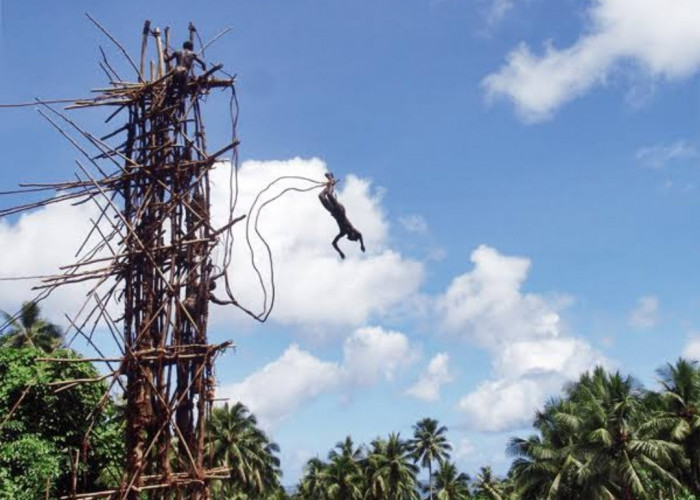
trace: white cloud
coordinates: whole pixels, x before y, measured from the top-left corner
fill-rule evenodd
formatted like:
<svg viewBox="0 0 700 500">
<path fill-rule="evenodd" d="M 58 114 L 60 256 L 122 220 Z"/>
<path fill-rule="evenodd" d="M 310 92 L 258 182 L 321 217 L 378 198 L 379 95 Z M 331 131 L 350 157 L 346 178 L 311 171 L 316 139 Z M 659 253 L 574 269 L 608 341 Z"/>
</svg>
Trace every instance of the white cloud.
<svg viewBox="0 0 700 500">
<path fill-rule="evenodd" d="M 548 299 L 537 294 L 522 294 L 520 289 L 527 276 L 531 262 L 526 258 L 505 256 L 493 248 L 483 245 L 472 252 L 471 260 L 475 266 L 473 271 L 455 278 L 444 295 L 437 299 L 438 310 L 442 314 L 444 326 L 449 330 L 468 337 L 486 347 L 500 346 L 504 341 L 535 338 L 549 338 L 558 334 L 561 328 L 558 311 L 568 303 L 568 298 L 560 296 Z"/>
<path fill-rule="evenodd" d="M 466 425 L 481 431 L 503 431 L 525 426 L 532 418 L 537 407 L 544 401 L 547 395 L 559 391 L 564 378 L 554 376 L 544 376 L 530 377 L 526 376 L 515 380 L 503 378 L 485 381 L 478 386 L 476 390 L 463 397 L 458 404 L 458 409 L 466 414 Z"/>
<path fill-rule="evenodd" d="M 531 422 L 536 410 L 540 408 L 548 397 L 559 393 L 566 382 L 574 379 L 581 373 L 605 362 L 603 357 L 582 340 L 569 338 L 520 342 L 511 348 L 504 346 L 505 351 L 502 355 L 494 354 L 493 364 L 496 377 L 482 383 L 473 391 L 459 400 L 458 408 L 466 414 L 466 424 L 482 431 L 503 431 L 528 426 Z"/>
<path fill-rule="evenodd" d="M 398 218 L 400 223 L 406 231 L 413 233 L 422 234 L 426 233 L 428 229 L 428 224 L 424 217 L 417 215 L 409 215 Z"/>
<path fill-rule="evenodd" d="M 652 79 L 677 79 L 690 76 L 700 68 L 700 32 L 697 28 L 700 18 L 700 3 L 695 0 L 593 0 L 588 12 L 589 24 L 585 33 L 569 47 L 558 49 L 549 41 L 542 55 L 533 54 L 528 45 L 522 43 L 508 55 L 507 61 L 497 72 L 487 76 L 482 82 L 489 98 L 505 97 L 512 101 L 520 115 L 527 121 L 538 121 L 550 117 L 560 106 L 599 85 L 605 84 L 615 69 L 624 69 L 624 63 L 632 63 L 633 71 L 641 71 Z"/>
<path fill-rule="evenodd" d="M 655 327 L 659 321 L 659 302 L 657 297 L 653 296 L 644 296 L 637 299 L 636 307 L 630 312 L 628 321 L 631 326 L 641 329 L 649 329 Z"/>
<path fill-rule="evenodd" d="M 696 360 L 700 361 L 700 335 L 696 334 L 690 336 L 687 340 L 685 347 L 684 347 L 682 356 L 689 359 Z"/>
<path fill-rule="evenodd" d="M 503 345 L 494 363 L 496 371 L 505 377 L 515 379 L 529 374 L 548 373 L 556 373 L 570 379 L 587 370 L 599 362 L 600 358 L 584 340 L 569 337 L 557 337 L 559 338 L 521 340 Z"/>
<path fill-rule="evenodd" d="M 407 394 L 425 401 L 436 401 L 440 399 L 440 389 L 442 385 L 453 381 L 449 368 L 449 355 L 446 353 L 439 353 L 431 359 L 426 369 L 420 376 L 416 383 L 405 392 Z"/>
<path fill-rule="evenodd" d="M 698 157 L 698 150 L 684 140 L 678 140 L 670 144 L 661 144 L 640 148 L 636 154 L 636 158 L 643 166 L 653 169 L 660 169 L 665 167 L 672 163 L 692 159 Z"/>
<path fill-rule="evenodd" d="M 553 351 L 548 355 L 551 359 L 543 364 L 544 366 L 531 365 L 529 370 L 522 369 L 519 376 L 509 376 L 498 373 L 499 377 L 483 382 L 473 391 L 459 400 L 458 408 L 466 414 L 466 424 L 482 431 L 503 431 L 528 426 L 531 422 L 535 412 L 551 396 L 559 393 L 566 382 L 572 380 L 580 373 L 603 361 L 600 355 L 592 351 L 587 345 L 582 353 L 576 352 L 569 356 L 565 353 L 570 350 L 570 345 L 562 344 L 563 352 Z M 581 370 L 566 369 L 561 371 L 545 369 L 547 364 L 565 365 L 569 363 L 577 364 Z"/>
<path fill-rule="evenodd" d="M 265 427 L 274 426 L 299 408 L 302 403 L 313 400 L 317 396 L 334 388 L 341 382 L 342 374 L 340 367 L 334 363 L 321 361 L 309 353 L 300 349 L 298 345 L 292 344 L 277 360 L 268 364 L 239 383 L 223 387 L 220 392 L 220 397 L 229 398 L 233 401 L 242 401 L 255 413 Z"/>
<path fill-rule="evenodd" d="M 220 387 L 219 397 L 243 402 L 254 412 L 264 427 L 273 428 L 297 410 L 302 404 L 310 402 L 320 395 L 335 390 L 347 390 L 357 387 L 371 386 L 382 380 L 391 382 L 397 371 L 415 362 L 415 354 L 406 336 L 402 333 L 384 330 L 379 327 L 366 327 L 355 330 L 344 342 L 342 363 L 326 362 L 299 348 L 298 344 L 291 344 L 280 358 L 248 376 L 241 382 Z"/>
<path fill-rule="evenodd" d="M 521 288 L 527 277 L 531 262 L 526 258 L 505 256 L 492 248 L 482 245 L 472 253 L 473 270 L 454 279 L 448 289 L 437 301 L 438 311 L 442 314 L 444 328 L 478 344 L 490 353 L 494 377 L 483 382 L 473 391 L 459 400 L 458 407 L 465 415 L 465 424 L 474 429 L 486 431 L 502 431 L 516 428 L 528 423 L 547 397 L 560 391 L 562 384 L 605 360 L 584 341 L 567 335 L 558 312 L 571 301 L 561 296 L 545 297 L 541 295 L 522 292 Z"/>
<path fill-rule="evenodd" d="M 370 385 L 382 378 L 391 381 L 398 369 L 411 363 L 416 357 L 410 346 L 406 336 L 398 332 L 386 331 L 379 327 L 366 327 L 356 330 L 344 343 L 343 349 L 344 355 L 344 362 L 343 366 L 347 379 L 358 385 Z"/>
<path fill-rule="evenodd" d="M 368 253 L 362 254 L 358 243 L 344 239 L 338 242 L 348 257 L 342 261 L 330 244 L 338 231 L 336 224 L 317 199 L 318 190 L 304 193 L 290 192 L 262 209 L 257 227 L 272 249 L 276 287 L 276 303 L 271 319 L 285 324 L 355 326 L 365 323 L 371 317 L 384 314 L 416 293 L 423 278 L 423 265 L 418 261 L 407 259 L 387 246 L 389 227 L 381 206 L 381 193 L 373 188 L 369 181 L 350 175 L 339 185 L 338 198 L 346 207 L 349 219 L 363 234 Z M 246 162 L 240 167 L 239 183 L 240 187 L 239 206 L 247 211 L 259 191 L 279 176 L 302 176 L 321 181 L 327 166 L 319 159 L 304 160 L 299 158 L 282 162 Z M 256 312 L 261 312 L 263 295 L 251 265 L 245 237 L 245 223 L 235 226 L 234 235 L 237 245 L 229 275 L 239 302 Z M 218 201 L 213 214 L 218 223 L 223 224 L 228 193 L 228 166 L 220 165 L 215 172 L 213 198 Z M 255 251 L 256 263 L 269 284 L 269 263 L 265 249 L 254 233 L 251 220 L 250 233 Z M 259 204 L 271 199 L 289 187 L 309 187 L 311 183 L 290 179 L 274 186 L 260 199 Z M 218 308 L 215 313 L 219 322 L 234 317 L 235 311 Z"/>
</svg>

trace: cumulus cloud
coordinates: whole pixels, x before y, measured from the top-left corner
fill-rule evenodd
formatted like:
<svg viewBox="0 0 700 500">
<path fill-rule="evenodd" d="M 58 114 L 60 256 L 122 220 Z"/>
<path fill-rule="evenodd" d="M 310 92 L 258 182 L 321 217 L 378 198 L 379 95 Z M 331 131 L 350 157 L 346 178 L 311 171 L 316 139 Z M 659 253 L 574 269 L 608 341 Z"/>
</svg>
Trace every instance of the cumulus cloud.
<svg viewBox="0 0 700 500">
<path fill-rule="evenodd" d="M 298 345 L 292 344 L 277 360 L 268 364 L 239 383 L 223 387 L 220 392 L 222 397 L 244 402 L 258 417 L 265 426 L 276 424 L 298 409 L 300 405 L 335 387 L 340 383 L 342 374 L 340 367 L 334 363 L 321 361 L 309 353 L 300 349 Z"/>
<path fill-rule="evenodd" d="M 630 312 L 628 321 L 631 326 L 641 329 L 649 329 L 655 327 L 659 321 L 659 302 L 657 297 L 653 296 L 644 296 L 637 299 L 636 307 Z"/>
<path fill-rule="evenodd" d="M 423 279 L 423 266 L 420 262 L 405 258 L 388 246 L 388 224 L 381 205 L 381 191 L 373 188 L 370 181 L 350 175 L 340 183 L 337 190 L 340 201 L 345 205 L 349 219 L 363 234 L 367 250 L 366 255 L 360 252 L 359 244 L 343 239 L 339 243 L 348 257 L 342 261 L 330 244 L 339 230 L 333 219 L 321 206 L 314 191 L 302 193 L 290 191 L 262 208 L 256 227 L 271 247 L 276 289 L 276 301 L 272 319 L 285 324 L 355 326 L 366 323 L 369 318 L 385 313 L 416 293 Z M 246 162 L 241 166 L 239 176 L 239 205 L 244 212 L 253 206 L 256 195 L 275 178 L 282 176 L 301 176 L 321 181 L 327 166 L 319 159 L 306 160 L 297 158 L 288 161 Z M 234 236 L 237 242 L 233 266 L 228 270 L 234 292 L 241 303 L 256 312 L 262 311 L 264 298 L 252 267 L 250 254 L 246 244 L 246 225 L 242 223 L 235 227 Z M 268 254 L 256 232 L 252 218 L 248 227 L 257 266 L 261 271 L 270 292 L 271 286 Z M 274 185 L 258 199 L 258 207 L 292 187 L 311 187 L 311 183 L 291 178 Z M 220 165 L 213 177 L 215 187 L 212 193 L 215 200 L 224 201 L 228 196 L 228 165 Z M 226 203 L 219 203 L 213 212 L 214 219 L 222 224 L 226 217 Z M 215 311 L 219 320 L 230 319 L 234 311 L 229 309 Z"/>
<path fill-rule="evenodd" d="M 554 393 L 560 389 L 561 378 L 543 375 L 532 375 L 512 380 L 505 378 L 485 381 L 478 386 L 476 390 L 463 397 L 458 404 L 458 408 L 466 414 L 468 419 L 466 424 L 481 431 L 503 431 L 526 425 L 539 404 L 543 400 L 547 393 Z"/>
<path fill-rule="evenodd" d="M 467 425 L 482 431 L 503 431 L 529 425 L 536 410 L 552 395 L 559 393 L 566 382 L 574 379 L 581 373 L 605 362 L 603 357 L 582 340 L 569 338 L 521 342 L 513 349 L 507 349 L 503 355 L 495 354 L 493 361 L 496 377 L 480 384 L 476 389 L 459 400 L 458 408 L 465 413 Z"/>
<path fill-rule="evenodd" d="M 365 327 L 357 330 L 345 340 L 343 347 L 344 359 L 343 367 L 348 380 L 358 385 L 370 385 L 382 378 L 391 381 L 399 368 L 411 363 L 415 358 L 415 354 L 411 348 L 407 337 L 402 333 L 391 331 L 386 331 L 380 327 Z"/>
<path fill-rule="evenodd" d="M 555 373 L 563 375 L 567 378 L 572 378 L 594 366 L 600 359 L 588 344 L 583 340 L 570 337 L 554 337 L 546 339 L 533 339 L 516 341 L 502 346 L 502 350 L 495 361 L 496 371 L 508 378 L 517 378 L 532 374 L 540 374 Z"/>
<path fill-rule="evenodd" d="M 458 407 L 465 415 L 465 424 L 474 429 L 486 431 L 500 431 L 513 429 L 528 423 L 537 408 L 541 406 L 548 396 L 560 391 L 563 383 L 598 364 L 606 362 L 604 358 L 583 340 L 566 334 L 558 312 L 571 301 L 567 297 L 557 296 L 547 297 L 521 291 L 531 266 L 529 259 L 502 255 L 495 249 L 482 245 L 471 254 L 473 270 L 455 278 L 444 294 L 438 298 L 437 307 L 443 318 L 443 326 L 449 331 L 481 346 L 491 355 L 493 377 L 483 382 L 473 391 L 459 400 Z"/>
<path fill-rule="evenodd" d="M 323 361 L 294 344 L 288 347 L 281 357 L 248 376 L 241 382 L 224 386 L 219 390 L 219 396 L 244 403 L 255 413 L 264 427 L 273 428 L 297 410 L 303 404 L 315 400 L 319 395 L 337 390 L 374 385 L 382 380 L 391 382 L 398 371 L 414 362 L 416 356 L 406 336 L 402 333 L 385 330 L 379 327 L 366 327 L 355 330 L 343 343 L 343 359 L 341 363 Z"/>
<path fill-rule="evenodd" d="M 442 316 L 444 326 L 449 330 L 468 337 L 487 347 L 500 346 L 504 341 L 535 338 L 549 338 L 558 334 L 561 327 L 558 311 L 570 301 L 562 296 L 548 298 L 535 294 L 523 294 L 520 289 L 526 278 L 530 267 L 530 261 L 524 258 L 501 255 L 496 249 L 483 245 L 472 252 L 471 260 L 474 265 L 473 271 L 462 275 L 454 279 L 445 294 L 439 297 L 437 303 L 438 309 Z"/>
<path fill-rule="evenodd" d="M 440 399 L 440 389 L 442 385 L 451 382 L 453 379 L 449 369 L 449 355 L 446 353 L 439 353 L 432 358 L 427 367 L 420 376 L 414 385 L 407 389 L 406 394 L 428 402 L 436 401 Z"/>
<path fill-rule="evenodd" d="M 654 169 L 661 169 L 671 164 L 693 159 L 698 157 L 698 150 L 684 140 L 678 140 L 669 144 L 661 144 L 640 148 L 636 154 L 636 158 L 643 167 Z"/>
<path fill-rule="evenodd" d="M 700 361 L 700 334 L 694 334 L 688 338 L 683 350 L 683 357 L 686 358 Z"/>
<path fill-rule="evenodd" d="M 562 105 L 589 91 L 596 86 L 605 84 L 613 72 L 628 67 L 653 79 L 678 79 L 690 76 L 700 68 L 700 32 L 696 29 L 700 18 L 700 3 L 695 0 L 593 0 L 588 11 L 588 28 L 572 45 L 561 49 L 548 42 L 542 55 L 534 54 L 527 44 L 522 43 L 508 55 L 506 63 L 496 72 L 487 76 L 482 83 L 489 98 L 504 97 L 512 101 L 520 115 L 527 121 L 538 121 L 548 118 Z"/>
</svg>

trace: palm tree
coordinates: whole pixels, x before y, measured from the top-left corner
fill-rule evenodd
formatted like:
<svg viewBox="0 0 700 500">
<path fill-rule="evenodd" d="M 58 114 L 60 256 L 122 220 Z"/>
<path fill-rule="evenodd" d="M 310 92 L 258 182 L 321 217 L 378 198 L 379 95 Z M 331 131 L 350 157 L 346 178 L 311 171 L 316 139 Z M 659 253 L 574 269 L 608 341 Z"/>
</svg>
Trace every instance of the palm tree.
<svg viewBox="0 0 700 500">
<path fill-rule="evenodd" d="M 408 442 L 401 440 L 399 433 L 391 433 L 387 441 L 377 440 L 373 443 L 373 450 L 367 459 L 368 467 L 371 471 L 369 493 L 372 498 L 383 498 L 395 500 L 410 500 L 418 498 L 416 490 L 418 467 L 411 461 L 413 455 Z"/>
<path fill-rule="evenodd" d="M 680 484 L 670 471 L 680 450 L 679 446 L 662 439 L 649 438 L 643 431 L 642 425 L 649 417 L 643 405 L 644 390 L 631 376 L 624 377 L 618 373 L 610 374 L 599 366 L 592 374 L 585 373 L 578 382 L 567 389 L 568 395 L 582 423 L 582 441 L 577 444 L 582 463 L 577 472 L 577 480 L 581 494 L 587 498 L 620 498 L 627 500 L 646 497 L 649 493 L 643 481 L 645 473 L 665 483 L 680 488 Z"/>
<path fill-rule="evenodd" d="M 435 460 L 441 463 L 450 457 L 449 452 L 452 448 L 445 435 L 447 431 L 446 426 L 439 426 L 438 421 L 430 418 L 424 418 L 413 426 L 414 434 L 414 438 L 410 441 L 410 445 L 415 462 L 420 461 L 422 467 L 428 469 L 429 479 L 429 499 L 433 500 L 432 475 L 432 465 Z"/>
<path fill-rule="evenodd" d="M 519 498 L 526 500 L 542 499 L 546 500 L 579 498 L 576 483 L 576 473 L 581 464 L 576 454 L 577 444 L 581 439 L 581 422 L 575 413 L 572 405 L 569 401 L 551 400 L 545 404 L 544 410 L 536 414 L 534 426 L 541 434 L 524 439 L 515 437 L 510 440 L 507 450 L 508 454 L 515 457 L 510 472 L 514 485 L 518 492 Z"/>
<path fill-rule="evenodd" d="M 348 435 L 344 441 L 337 442 L 333 450 L 329 451 L 329 459 L 331 460 L 338 456 L 345 456 L 350 457 L 354 461 L 358 462 L 363 459 L 362 447 L 355 447 L 354 441 L 353 441 L 351 436 Z"/>
<path fill-rule="evenodd" d="M 366 489 L 365 496 L 366 500 L 386 500 L 388 493 L 384 477 L 378 473 L 380 464 L 376 457 L 385 455 L 387 442 L 383 439 L 378 437 L 371 442 L 368 452 L 368 455 L 364 462 L 363 467 L 366 485 Z"/>
<path fill-rule="evenodd" d="M 501 489 L 498 479 L 494 477 L 491 467 L 487 466 L 485 467 L 481 467 L 478 475 L 477 475 L 475 488 L 477 493 L 491 500 L 503 500 Z"/>
<path fill-rule="evenodd" d="M 515 458 L 510 473 L 522 500 L 538 499 L 549 500 L 572 499 L 620 499 L 647 498 L 650 494 L 682 488 L 674 474 L 681 460 L 681 447 L 669 439 L 672 430 L 687 429 L 691 427 L 679 421 L 679 415 L 688 415 L 687 404 L 676 408 L 674 412 L 661 413 L 658 409 L 663 407 L 661 397 L 647 392 L 631 377 L 608 372 L 599 367 L 568 386 L 565 399 L 548 402 L 543 412 L 538 413 L 534 424 L 539 433 L 526 439 L 512 437 L 508 450 Z M 688 386 L 680 390 L 680 380 L 673 384 L 673 370 L 667 370 L 662 375 L 668 392 L 691 394 Z M 667 395 L 670 401 L 678 401 L 678 397 Z M 681 366 L 681 371 L 688 372 L 689 366 Z"/>
<path fill-rule="evenodd" d="M 448 461 L 443 461 L 440 466 L 433 476 L 437 500 L 466 500 L 471 498 L 471 494 L 469 488 L 469 483 L 470 479 L 467 474 L 458 472 L 456 465 Z"/>
<path fill-rule="evenodd" d="M 365 489 L 365 483 L 361 463 L 363 459 L 361 448 L 356 449 L 350 435 L 344 441 L 337 443 L 335 448 L 329 454 L 329 461 L 325 471 L 324 490 L 322 494 L 329 500 L 361 500 Z"/>
<path fill-rule="evenodd" d="M 664 391 L 661 395 L 662 409 L 645 427 L 654 428 L 654 434 L 662 436 L 681 444 L 689 464 L 688 468 L 682 472 L 685 482 L 690 488 L 693 493 L 700 493 L 700 411 L 700 370 L 697 362 L 679 358 L 674 365 L 668 363 L 657 371 Z"/>
<path fill-rule="evenodd" d="M 210 439 L 208 445 L 208 454 L 212 465 L 229 467 L 231 471 L 230 481 L 225 482 L 222 486 L 224 490 L 234 490 L 259 496 L 264 493 L 272 491 L 279 486 L 279 479 L 281 475 L 279 458 L 275 454 L 279 452 L 278 446 L 269 440 L 265 433 L 258 427 L 257 420 L 241 402 L 229 408 L 228 404 L 221 408 L 215 408 L 208 422 Z"/>
<path fill-rule="evenodd" d="M 282 476 L 281 463 L 279 458 L 280 448 L 278 444 L 269 440 L 265 435 L 261 465 L 259 469 L 261 474 L 259 484 L 262 484 L 262 491 L 271 492 L 275 492 L 281 488 L 280 481 Z"/>
<path fill-rule="evenodd" d="M 40 317 L 40 309 L 37 303 L 33 301 L 23 302 L 19 315 L 14 316 L 1 311 L 5 324 L 11 329 L 0 336 L 0 347 L 11 347 L 15 348 L 30 347 L 34 347 L 42 350 L 47 353 L 51 352 L 61 344 L 62 334 L 60 327 L 47 321 Z"/>
<path fill-rule="evenodd" d="M 326 498 L 325 493 L 325 484 L 327 480 L 327 471 L 326 473 L 327 464 L 322 461 L 317 456 L 308 460 L 304 468 L 304 475 L 300 482 L 298 490 L 302 498 L 313 498 L 322 500 Z"/>
</svg>

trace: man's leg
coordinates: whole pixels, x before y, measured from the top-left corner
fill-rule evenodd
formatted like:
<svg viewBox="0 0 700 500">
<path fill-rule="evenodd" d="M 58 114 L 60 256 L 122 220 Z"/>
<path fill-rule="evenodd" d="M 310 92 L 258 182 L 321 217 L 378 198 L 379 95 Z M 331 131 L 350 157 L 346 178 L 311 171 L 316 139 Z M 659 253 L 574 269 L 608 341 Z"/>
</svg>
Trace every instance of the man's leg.
<svg viewBox="0 0 700 500">
<path fill-rule="evenodd" d="M 337 243 L 344 234 L 344 233 L 340 232 L 335 238 L 332 242 L 332 245 L 340 255 L 341 259 L 345 259 L 345 256 L 338 246 Z"/>
<path fill-rule="evenodd" d="M 365 248 L 363 239 L 362 235 L 358 230 L 357 233 L 358 234 L 362 252 L 365 252 Z"/>
</svg>

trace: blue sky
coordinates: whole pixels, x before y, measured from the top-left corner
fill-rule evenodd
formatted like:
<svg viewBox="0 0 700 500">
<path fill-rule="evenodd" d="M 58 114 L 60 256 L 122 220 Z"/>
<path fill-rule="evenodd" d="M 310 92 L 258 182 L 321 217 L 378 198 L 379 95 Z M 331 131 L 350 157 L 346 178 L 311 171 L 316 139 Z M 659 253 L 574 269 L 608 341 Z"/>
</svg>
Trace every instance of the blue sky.
<svg viewBox="0 0 700 500">
<path fill-rule="evenodd" d="M 335 229 L 313 195 L 288 198 L 261 223 L 275 247 L 280 301 L 269 322 L 259 327 L 234 311 L 216 312 L 210 333 L 214 339 L 232 338 L 239 348 L 217 364 L 222 393 L 249 403 L 281 446 L 286 482 L 296 481 L 303 460 L 326 451 L 350 432 L 360 442 L 396 430 L 407 436 L 417 419 L 431 415 L 449 426 L 461 468 L 469 472 L 486 463 L 505 471 L 504 444 L 510 435 L 526 433 L 533 409 L 577 374 L 599 363 L 633 373 L 653 387 L 655 368 L 683 354 L 700 358 L 699 241 L 694 220 L 698 210 L 699 118 L 700 6 L 695 0 L 402 0 L 311 1 L 137 2 L 126 0 L 116 8 L 108 2 L 2 1 L 0 44 L 0 101 L 7 103 L 54 97 L 79 97 L 104 84 L 97 45 L 127 74 L 128 68 L 112 45 L 83 15 L 90 11 L 136 56 L 144 18 L 182 38 L 191 19 L 206 40 L 230 25 L 233 31 L 210 48 L 205 57 L 239 76 L 242 193 L 247 200 L 272 176 L 295 171 L 320 178 L 325 168 L 342 178 L 340 194 L 351 219 L 369 241 L 365 256 L 350 242 L 341 243 L 350 257 L 340 263 L 329 244 Z M 22 182 L 70 178 L 77 153 L 30 108 L 2 111 L 3 190 Z M 87 214 L 70 208 L 7 221 L 0 227 L 1 275 L 48 270 L 71 259 Z M 225 144 L 229 131 L 227 102 L 213 98 L 206 108 L 210 144 Z M 57 320 L 79 300 L 79 292 L 64 292 L 44 307 Z M 28 295 L 27 288 L 0 286 L 0 306 L 10 310 Z M 88 112 L 73 115 L 87 127 L 101 129 L 104 115 Z M 253 302 L 259 298 L 240 268 L 240 294 Z"/>
</svg>

